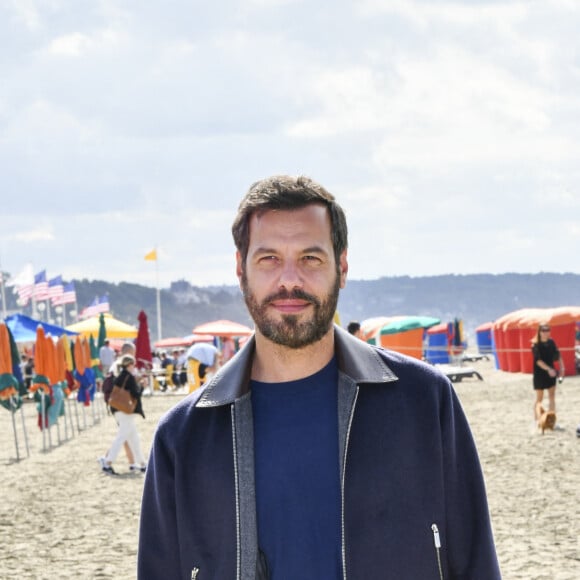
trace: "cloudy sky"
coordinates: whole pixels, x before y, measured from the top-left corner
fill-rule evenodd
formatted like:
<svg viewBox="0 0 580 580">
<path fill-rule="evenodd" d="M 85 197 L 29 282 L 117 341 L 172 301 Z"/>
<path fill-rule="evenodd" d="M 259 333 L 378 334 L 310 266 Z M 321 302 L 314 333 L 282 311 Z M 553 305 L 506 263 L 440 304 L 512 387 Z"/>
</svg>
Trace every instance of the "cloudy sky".
<svg viewBox="0 0 580 580">
<path fill-rule="evenodd" d="M 580 2 L 576 0 L 475 1 L 403 0 L 243 0 L 154 2 L 150 0 L 0 0 L 0 268 L 15 275 L 27 265 L 68 280 L 82 278 L 155 284 L 155 263 L 143 260 L 146 253 L 158 246 L 160 285 L 183 278 L 197 285 L 236 284 L 230 227 L 239 199 L 254 180 L 276 173 L 308 174 L 335 194 L 347 212 L 350 229 L 350 278 L 371 280 L 382 276 L 555 271 L 580 273 Z"/>
</svg>

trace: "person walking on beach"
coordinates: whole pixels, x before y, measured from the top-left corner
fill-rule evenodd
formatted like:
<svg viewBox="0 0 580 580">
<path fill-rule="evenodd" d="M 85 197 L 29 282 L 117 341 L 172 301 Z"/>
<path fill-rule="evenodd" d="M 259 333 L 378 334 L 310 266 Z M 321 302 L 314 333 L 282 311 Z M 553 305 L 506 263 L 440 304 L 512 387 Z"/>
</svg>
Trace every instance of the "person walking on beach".
<svg viewBox="0 0 580 580">
<path fill-rule="evenodd" d="M 536 395 L 534 405 L 534 415 L 536 422 L 540 419 L 540 408 L 543 402 L 544 392 L 548 390 L 548 397 L 549 411 L 556 412 L 556 381 L 558 376 L 562 378 L 565 373 L 564 365 L 558 347 L 554 341 L 550 336 L 551 329 L 549 324 L 539 324 L 536 335 L 532 343 L 532 351 L 534 360 L 533 371 L 533 388 Z M 558 363 L 558 371 L 555 367 L 556 362 Z"/>
<path fill-rule="evenodd" d="M 118 357 L 114 359 L 108 368 L 108 372 L 103 383 L 102 388 L 106 404 L 116 380 L 122 370 L 122 360 L 125 355 L 132 356 L 134 359 L 136 352 L 136 348 L 134 344 L 128 341 L 123 343 Z M 135 466 L 134 455 L 128 442 L 126 440 L 123 445 L 130 470 L 134 470 Z M 101 468 L 103 467 L 105 457 L 103 456 L 98 458 Z M 136 378 L 138 374 L 138 370 L 135 368 L 133 373 Z M 110 411 L 111 409 L 107 406 Z"/>
<path fill-rule="evenodd" d="M 121 361 L 122 370 L 113 383 L 129 391 L 136 402 L 134 411 L 130 414 L 113 409 L 111 409 L 119 426 L 118 432 L 109 450 L 103 459 L 101 465 L 104 472 L 112 475 L 116 474 L 112 465 L 124 443 L 127 442 L 131 450 L 135 463 L 130 466 L 131 471 L 146 472 L 146 461 L 141 448 L 140 439 L 134 419 L 134 414 L 139 414 L 145 419 L 141 399 L 141 389 L 137 383 L 134 375 L 135 359 L 132 355 L 124 355 Z"/>
<path fill-rule="evenodd" d="M 101 364 L 101 369 L 105 374 L 109 371 L 115 360 L 116 356 L 114 349 L 110 347 L 110 341 L 106 338 L 104 342 L 99 351 L 99 357 Z"/>
<path fill-rule="evenodd" d="M 364 343 L 333 323 L 340 289 L 345 287 L 348 269 L 346 216 L 332 194 L 307 177 L 275 176 L 253 184 L 241 202 L 232 229 L 236 250 L 236 271 L 248 310 L 255 323 L 255 332 L 242 349 L 205 384 L 171 409 L 158 424 L 149 461 L 142 502 L 138 559 L 138 579 L 147 580 L 170 578 L 280 580 L 399 579 L 496 580 L 500 578 L 481 467 L 469 426 L 450 381 L 436 369 L 419 361 Z"/>
</svg>

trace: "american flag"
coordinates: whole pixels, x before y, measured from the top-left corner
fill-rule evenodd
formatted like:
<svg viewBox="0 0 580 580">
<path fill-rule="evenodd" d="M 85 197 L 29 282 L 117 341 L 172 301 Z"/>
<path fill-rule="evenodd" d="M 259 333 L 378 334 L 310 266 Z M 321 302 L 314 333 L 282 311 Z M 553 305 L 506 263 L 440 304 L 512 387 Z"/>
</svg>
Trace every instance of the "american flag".
<svg viewBox="0 0 580 580">
<path fill-rule="evenodd" d="M 20 286 L 16 289 L 17 295 L 18 293 L 19 300 L 22 304 L 22 305 L 26 306 L 31 298 L 33 293 L 34 285 L 30 284 L 28 285 Z"/>
<path fill-rule="evenodd" d="M 49 298 L 48 289 L 48 283 L 46 277 L 46 270 L 44 270 L 35 275 L 34 284 L 33 295 L 36 300 L 46 300 Z"/>
<path fill-rule="evenodd" d="M 110 311 L 110 308 L 108 296 L 105 295 L 100 298 L 98 304 L 96 308 L 97 309 L 97 313 L 105 313 Z"/>
<path fill-rule="evenodd" d="M 62 278 L 60 275 L 53 278 L 48 281 L 48 296 L 53 302 L 55 298 L 62 296 L 64 290 Z"/>
<path fill-rule="evenodd" d="M 93 301 L 86 307 L 82 310 L 80 314 L 80 318 L 89 318 L 94 316 L 98 314 L 99 298 L 95 297 Z"/>
<path fill-rule="evenodd" d="M 62 295 L 52 299 L 52 305 L 62 305 L 74 303 L 76 302 L 76 291 L 74 286 L 74 282 L 67 283 L 69 284 L 64 284 L 63 291 Z"/>
</svg>

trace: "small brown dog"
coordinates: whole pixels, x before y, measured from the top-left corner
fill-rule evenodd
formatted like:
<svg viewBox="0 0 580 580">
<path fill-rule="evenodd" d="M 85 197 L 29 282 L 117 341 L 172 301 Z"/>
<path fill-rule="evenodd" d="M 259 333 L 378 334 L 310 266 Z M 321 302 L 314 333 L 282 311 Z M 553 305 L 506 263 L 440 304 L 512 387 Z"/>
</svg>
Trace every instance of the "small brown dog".
<svg viewBox="0 0 580 580">
<path fill-rule="evenodd" d="M 556 415 L 554 411 L 546 411 L 541 404 L 542 403 L 537 403 L 536 408 L 536 414 L 539 430 L 540 428 L 543 435 L 546 430 L 551 430 L 553 431 L 556 424 Z"/>
</svg>

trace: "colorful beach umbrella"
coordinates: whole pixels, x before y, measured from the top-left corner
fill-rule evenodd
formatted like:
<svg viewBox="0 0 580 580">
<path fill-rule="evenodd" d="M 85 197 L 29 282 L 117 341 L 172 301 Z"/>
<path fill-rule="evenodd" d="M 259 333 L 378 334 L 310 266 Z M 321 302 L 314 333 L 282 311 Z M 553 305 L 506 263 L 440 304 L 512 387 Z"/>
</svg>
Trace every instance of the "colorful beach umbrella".
<svg viewBox="0 0 580 580">
<path fill-rule="evenodd" d="M 99 331 L 98 335 L 97 348 L 100 349 L 104 344 L 107 336 L 104 313 L 101 313 L 99 317 Z"/>
<path fill-rule="evenodd" d="M 38 325 L 36 332 L 36 339 L 34 351 L 34 362 L 35 374 L 32 379 L 30 390 L 32 392 L 36 392 L 43 389 L 46 394 L 50 394 L 50 383 L 48 375 L 49 357 L 47 350 L 45 333 L 42 325 Z"/>
<path fill-rule="evenodd" d="M 135 342 L 136 364 L 138 369 L 148 368 L 152 368 L 152 356 L 149 333 L 147 316 L 143 310 L 141 310 L 138 315 L 139 324 L 137 337 Z"/>
<path fill-rule="evenodd" d="M 0 325 L 0 400 L 5 401 L 9 401 L 11 397 L 19 396 L 19 383 L 12 373 L 12 357 L 9 333 L 5 323 L 3 321 Z"/>
<path fill-rule="evenodd" d="M 138 332 L 136 327 L 125 323 L 115 318 L 108 314 L 104 314 L 104 321 L 106 329 L 106 336 L 109 338 L 120 338 L 131 339 L 136 337 Z M 68 326 L 67 330 L 78 333 L 88 338 L 91 334 L 95 337 L 99 337 L 100 320 L 100 316 L 96 316 Z"/>
</svg>

